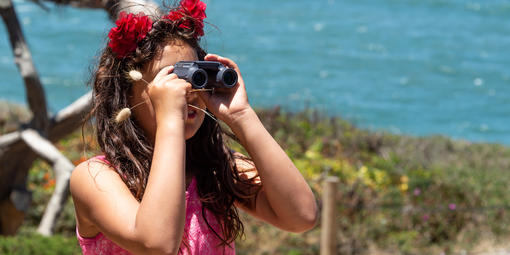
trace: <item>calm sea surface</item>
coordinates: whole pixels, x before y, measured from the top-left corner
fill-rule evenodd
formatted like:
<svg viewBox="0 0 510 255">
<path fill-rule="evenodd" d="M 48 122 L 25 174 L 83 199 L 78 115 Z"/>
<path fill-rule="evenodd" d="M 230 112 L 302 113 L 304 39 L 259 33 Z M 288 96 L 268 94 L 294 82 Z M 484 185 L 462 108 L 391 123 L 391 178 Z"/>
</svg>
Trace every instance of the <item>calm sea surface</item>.
<svg viewBox="0 0 510 255">
<path fill-rule="evenodd" d="M 454 138 L 510 144 L 510 0 L 359 0 L 227 1 L 209 0 L 206 20 L 217 27 L 208 26 L 203 44 L 208 51 L 231 57 L 239 64 L 246 82 L 251 103 L 256 106 L 280 105 L 289 110 L 301 110 L 308 106 L 318 109 L 324 114 L 342 116 L 365 128 L 415 135 L 443 134 Z M 87 91 L 88 70 L 105 41 L 106 34 L 112 25 L 103 11 L 58 7 L 48 4 L 49 12 L 30 2 L 16 0 L 15 5 L 40 76 L 45 87 L 51 111 L 55 112 L 73 101 Z M 24 86 L 14 62 L 3 22 L 0 29 L 0 99 L 24 103 Z"/>
</svg>

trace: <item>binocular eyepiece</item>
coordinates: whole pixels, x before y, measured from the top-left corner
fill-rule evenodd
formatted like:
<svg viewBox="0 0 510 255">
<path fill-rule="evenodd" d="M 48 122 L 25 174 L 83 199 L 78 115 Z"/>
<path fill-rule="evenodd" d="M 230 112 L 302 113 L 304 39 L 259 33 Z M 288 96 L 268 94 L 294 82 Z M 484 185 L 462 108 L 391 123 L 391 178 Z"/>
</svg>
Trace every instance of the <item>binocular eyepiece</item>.
<svg viewBox="0 0 510 255">
<path fill-rule="evenodd" d="M 174 72 L 178 77 L 191 83 L 194 89 L 213 88 L 233 88 L 237 83 L 238 77 L 236 72 L 234 69 L 226 67 L 219 62 L 213 61 L 179 61 L 174 66 Z"/>
</svg>

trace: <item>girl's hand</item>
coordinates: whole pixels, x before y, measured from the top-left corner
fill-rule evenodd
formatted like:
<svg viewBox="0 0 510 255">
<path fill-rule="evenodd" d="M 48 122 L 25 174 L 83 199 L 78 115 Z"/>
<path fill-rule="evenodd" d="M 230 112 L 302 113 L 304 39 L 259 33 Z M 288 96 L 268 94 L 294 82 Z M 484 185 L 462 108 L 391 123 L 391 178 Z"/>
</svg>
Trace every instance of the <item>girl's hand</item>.
<svg viewBox="0 0 510 255">
<path fill-rule="evenodd" d="M 177 75 L 171 72 L 174 70 L 173 66 L 169 66 L 161 69 L 155 77 L 153 81 L 151 81 L 148 87 L 148 93 L 156 115 L 156 121 L 159 123 L 169 118 L 175 118 L 183 120 L 186 120 L 187 116 L 187 104 L 186 95 L 191 89 L 191 84 L 182 79 L 179 79 Z"/>
<path fill-rule="evenodd" d="M 215 89 L 214 93 L 204 92 L 200 92 L 200 96 L 205 103 L 209 111 L 229 125 L 244 114 L 251 109 L 249 104 L 244 82 L 237 64 L 232 60 L 213 54 L 208 54 L 204 60 L 209 61 L 217 61 L 228 67 L 233 69 L 237 72 L 238 78 L 238 82 L 234 87 L 227 89 Z"/>
</svg>

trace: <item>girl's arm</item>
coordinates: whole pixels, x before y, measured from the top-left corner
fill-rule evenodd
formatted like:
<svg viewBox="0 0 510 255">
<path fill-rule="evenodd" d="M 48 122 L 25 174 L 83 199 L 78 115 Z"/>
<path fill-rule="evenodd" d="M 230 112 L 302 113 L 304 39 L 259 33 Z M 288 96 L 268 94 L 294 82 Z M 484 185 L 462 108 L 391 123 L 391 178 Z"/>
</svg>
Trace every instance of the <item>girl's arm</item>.
<svg viewBox="0 0 510 255">
<path fill-rule="evenodd" d="M 315 225 L 317 218 L 317 207 L 315 198 L 310 188 L 298 170 L 286 154 L 264 127 L 254 111 L 249 105 L 244 84 L 239 69 L 235 63 L 229 59 L 214 55 L 207 55 L 206 60 L 221 62 L 225 65 L 235 69 L 238 73 L 239 82 L 232 90 L 210 95 L 203 92 L 202 97 L 211 111 L 228 125 L 239 139 L 241 143 L 255 163 L 255 169 L 245 169 L 241 171 L 259 172 L 262 187 L 256 197 L 256 201 L 240 206 L 250 213 L 284 230 L 295 232 L 302 232 L 310 229 Z"/>
<path fill-rule="evenodd" d="M 180 246 L 184 226 L 185 212 L 185 149 L 184 122 L 187 115 L 185 95 L 192 85 L 177 78 L 175 74 L 167 75 L 171 68 L 163 68 L 158 74 L 148 90 L 156 115 L 157 126 L 152 164 L 145 192 L 140 204 L 133 196 L 116 172 L 110 167 L 103 164 L 91 161 L 80 164 L 73 172 L 71 178 L 71 191 L 76 208 L 77 218 L 86 219 L 92 227 L 125 249 L 135 254 L 176 254 Z"/>
<path fill-rule="evenodd" d="M 255 168 L 247 168 L 248 164 L 236 161 L 240 171 L 250 175 L 254 175 L 258 172 L 261 188 L 254 200 L 239 206 L 252 214 L 282 229 L 293 232 L 303 232 L 314 227 L 317 219 L 317 208 L 315 198 L 311 190 L 299 171 L 281 148 L 264 127 L 253 110 L 246 113 L 246 115 L 229 125 L 249 154 L 255 165 Z"/>
</svg>

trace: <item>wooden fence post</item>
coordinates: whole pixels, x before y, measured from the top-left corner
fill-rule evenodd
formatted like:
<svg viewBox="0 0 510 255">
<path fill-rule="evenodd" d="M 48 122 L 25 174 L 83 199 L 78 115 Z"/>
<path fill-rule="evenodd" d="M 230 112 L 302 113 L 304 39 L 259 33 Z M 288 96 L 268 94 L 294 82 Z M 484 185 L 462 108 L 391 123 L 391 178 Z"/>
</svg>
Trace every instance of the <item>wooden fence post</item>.
<svg viewBox="0 0 510 255">
<path fill-rule="evenodd" d="M 327 177 L 324 182 L 323 187 L 323 193 L 322 197 L 323 203 L 322 213 L 321 230 L 321 234 L 320 255 L 333 255 L 337 254 L 337 236 L 336 219 L 337 211 L 336 200 L 337 188 L 339 181 L 338 177 Z"/>
</svg>

